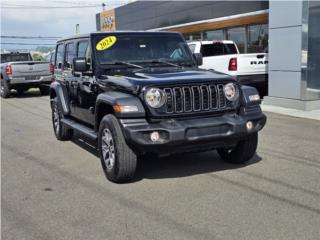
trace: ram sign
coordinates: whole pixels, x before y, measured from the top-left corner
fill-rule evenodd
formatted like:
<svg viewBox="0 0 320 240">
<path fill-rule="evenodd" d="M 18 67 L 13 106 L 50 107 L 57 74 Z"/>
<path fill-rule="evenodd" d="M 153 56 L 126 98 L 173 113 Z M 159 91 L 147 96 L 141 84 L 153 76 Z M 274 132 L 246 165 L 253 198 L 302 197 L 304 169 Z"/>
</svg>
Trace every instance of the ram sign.
<svg viewBox="0 0 320 240">
<path fill-rule="evenodd" d="M 114 10 L 107 10 L 109 11 L 105 11 L 100 14 L 100 17 L 101 31 L 107 32 L 108 31 L 114 31 L 116 30 L 116 26 Z"/>
</svg>

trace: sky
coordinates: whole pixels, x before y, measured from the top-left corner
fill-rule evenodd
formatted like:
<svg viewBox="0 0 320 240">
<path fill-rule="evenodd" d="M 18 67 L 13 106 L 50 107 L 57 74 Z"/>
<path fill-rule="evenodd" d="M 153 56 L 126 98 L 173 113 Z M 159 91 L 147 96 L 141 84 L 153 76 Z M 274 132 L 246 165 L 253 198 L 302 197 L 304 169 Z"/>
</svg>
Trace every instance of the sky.
<svg viewBox="0 0 320 240">
<path fill-rule="evenodd" d="M 27 1 L 19 0 L 1 0 L 1 36 L 31 36 L 54 37 L 64 37 L 76 34 L 75 33 L 75 28 L 76 24 L 80 24 L 80 33 L 85 33 L 95 31 L 96 29 L 95 15 L 102 11 L 102 3 L 106 4 L 106 10 L 111 9 L 132 1 L 128 0 L 43 0 L 31 0 Z M 15 39 L 1 38 L 1 49 L 14 49 L 18 48 L 22 49 L 33 48 L 36 46 L 9 45 L 3 43 L 36 43 L 51 44 L 55 42 L 54 40 L 24 39 Z"/>
</svg>

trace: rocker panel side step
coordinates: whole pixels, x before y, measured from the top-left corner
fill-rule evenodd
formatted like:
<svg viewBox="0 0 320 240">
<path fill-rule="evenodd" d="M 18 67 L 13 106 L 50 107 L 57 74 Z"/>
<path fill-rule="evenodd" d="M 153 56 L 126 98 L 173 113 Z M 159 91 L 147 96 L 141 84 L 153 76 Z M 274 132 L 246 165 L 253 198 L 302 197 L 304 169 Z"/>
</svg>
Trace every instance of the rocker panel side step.
<svg viewBox="0 0 320 240">
<path fill-rule="evenodd" d="M 81 134 L 91 139 L 92 140 L 96 141 L 97 139 L 97 133 L 92 129 L 86 126 L 71 119 L 70 119 L 65 118 L 61 119 L 61 122 L 71 128 L 77 131 Z"/>
</svg>

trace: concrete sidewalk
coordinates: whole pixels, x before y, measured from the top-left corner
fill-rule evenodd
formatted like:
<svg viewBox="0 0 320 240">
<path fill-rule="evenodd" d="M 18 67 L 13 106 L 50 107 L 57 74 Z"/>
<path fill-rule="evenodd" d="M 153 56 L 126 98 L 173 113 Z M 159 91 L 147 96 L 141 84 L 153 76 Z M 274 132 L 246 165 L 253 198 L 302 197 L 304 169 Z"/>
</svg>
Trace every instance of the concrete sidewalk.
<svg viewBox="0 0 320 240">
<path fill-rule="evenodd" d="M 316 120 L 320 120 L 320 110 L 305 111 L 296 109 L 286 108 L 275 106 L 262 104 L 261 106 L 263 111 L 276 113 L 290 116 L 294 117 L 310 119 Z"/>
</svg>

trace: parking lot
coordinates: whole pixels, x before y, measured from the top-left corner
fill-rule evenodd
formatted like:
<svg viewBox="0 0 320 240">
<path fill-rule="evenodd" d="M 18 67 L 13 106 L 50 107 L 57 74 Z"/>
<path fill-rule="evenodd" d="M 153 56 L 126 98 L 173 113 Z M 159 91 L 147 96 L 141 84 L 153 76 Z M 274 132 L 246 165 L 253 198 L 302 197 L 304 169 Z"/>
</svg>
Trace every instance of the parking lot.
<svg viewBox="0 0 320 240">
<path fill-rule="evenodd" d="M 1 101 L 2 139 L 2 239 L 56 239 L 112 239 L 296 239 L 320 239 L 320 122 L 270 113 L 266 127 L 261 133 L 257 156 L 245 165 L 235 165 L 224 163 L 214 151 L 197 154 L 182 155 L 156 159 L 147 158 L 140 160 L 138 174 L 132 183 L 116 185 L 106 180 L 95 150 L 89 145 L 78 139 L 68 142 L 60 142 L 55 139 L 52 128 L 48 96 L 42 98 L 36 91 L 19 97 L 15 96 Z"/>
</svg>

